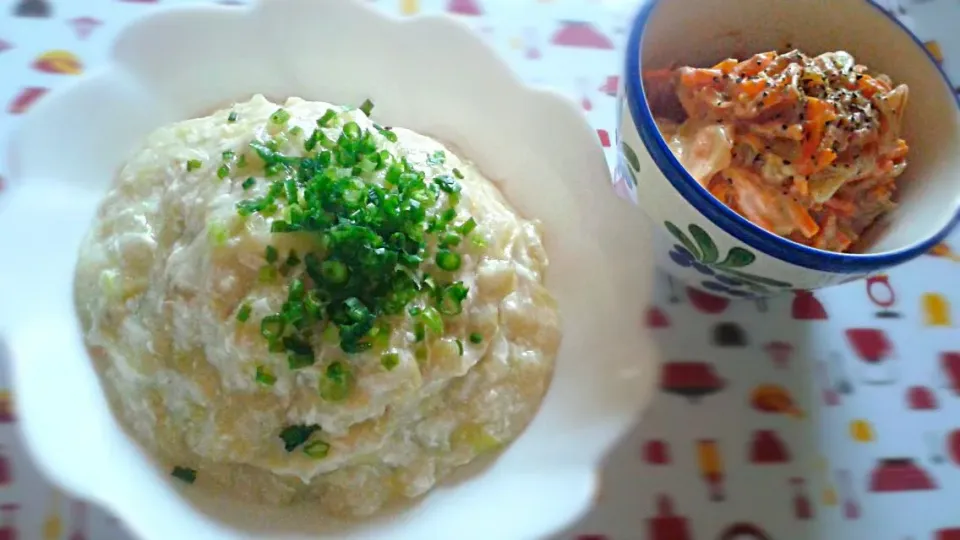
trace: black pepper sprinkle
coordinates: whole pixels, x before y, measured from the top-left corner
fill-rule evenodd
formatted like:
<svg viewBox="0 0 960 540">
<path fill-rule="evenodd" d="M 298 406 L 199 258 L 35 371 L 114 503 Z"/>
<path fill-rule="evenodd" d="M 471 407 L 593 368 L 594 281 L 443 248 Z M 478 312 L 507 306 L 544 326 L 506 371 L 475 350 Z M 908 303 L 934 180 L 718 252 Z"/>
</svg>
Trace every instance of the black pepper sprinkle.
<svg viewBox="0 0 960 540">
<path fill-rule="evenodd" d="M 784 165 L 789 165 L 787 166 L 791 165 L 791 161 L 787 160 L 785 160 L 783 161 Z"/>
</svg>

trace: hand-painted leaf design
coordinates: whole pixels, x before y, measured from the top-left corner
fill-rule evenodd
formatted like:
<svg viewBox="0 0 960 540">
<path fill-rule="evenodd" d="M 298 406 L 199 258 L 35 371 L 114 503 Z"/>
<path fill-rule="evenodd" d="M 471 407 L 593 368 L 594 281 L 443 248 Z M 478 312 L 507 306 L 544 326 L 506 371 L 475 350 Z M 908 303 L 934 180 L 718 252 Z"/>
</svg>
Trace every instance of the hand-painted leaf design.
<svg viewBox="0 0 960 540">
<path fill-rule="evenodd" d="M 631 170 L 628 166 L 626 169 L 628 173 L 628 177 L 629 177 L 632 183 L 633 187 L 637 187 L 637 185 L 638 185 L 636 176 L 632 169 Z"/>
<path fill-rule="evenodd" d="M 638 158 L 636 154 L 632 148 L 625 142 L 621 142 L 621 149 L 624 156 L 631 168 L 637 172 L 640 172 L 640 163 Z"/>
<path fill-rule="evenodd" d="M 722 268 L 718 267 L 717 269 L 740 278 L 746 280 L 763 285 L 776 288 L 793 288 L 793 286 L 789 283 L 762 276 L 751 274 L 728 268 Z"/>
<path fill-rule="evenodd" d="M 718 250 L 715 244 L 712 240 L 707 232 L 696 224 L 690 224 L 688 228 L 693 238 L 700 249 L 702 257 L 699 261 L 705 264 L 711 264 L 717 261 L 719 254 Z"/>
<path fill-rule="evenodd" d="M 686 234 L 670 221 L 665 221 L 664 224 L 667 229 L 691 254 L 698 262 L 701 257 L 700 253 L 695 244 L 688 238 Z"/>
<path fill-rule="evenodd" d="M 729 250 L 725 259 L 718 264 L 719 267 L 726 268 L 742 268 L 751 264 L 756 260 L 756 256 L 750 251 L 740 247 L 734 247 Z"/>
</svg>

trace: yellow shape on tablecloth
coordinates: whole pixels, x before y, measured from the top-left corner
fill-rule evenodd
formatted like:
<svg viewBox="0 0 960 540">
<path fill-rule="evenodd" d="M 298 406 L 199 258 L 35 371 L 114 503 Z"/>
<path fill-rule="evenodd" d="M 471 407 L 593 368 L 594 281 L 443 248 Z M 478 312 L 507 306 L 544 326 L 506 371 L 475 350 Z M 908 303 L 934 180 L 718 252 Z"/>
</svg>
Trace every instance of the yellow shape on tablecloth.
<svg viewBox="0 0 960 540">
<path fill-rule="evenodd" d="M 924 293 L 921 298 L 922 309 L 924 316 L 924 324 L 927 326 L 951 326 L 951 319 L 949 302 L 946 297 L 938 293 Z"/>
<path fill-rule="evenodd" d="M 942 63 L 944 59 L 941 48 L 938 42 L 934 40 L 932 40 L 924 43 L 925 46 L 930 53 L 938 63 Z"/>
<path fill-rule="evenodd" d="M 857 442 L 864 443 L 873 442 L 875 439 L 875 435 L 873 427 L 867 420 L 861 419 L 856 419 L 851 421 L 849 425 L 850 435 L 853 440 Z"/>
<path fill-rule="evenodd" d="M 836 489 L 832 486 L 829 470 L 829 464 L 827 458 L 821 454 L 817 460 L 817 469 L 824 482 L 824 487 L 821 494 L 821 501 L 824 506 L 836 506 L 838 503 L 838 495 Z"/>
<path fill-rule="evenodd" d="M 10 391 L 6 389 L 0 389 L 0 422 L 7 422 L 12 420 L 13 416 L 13 403 Z"/>
<path fill-rule="evenodd" d="M 42 536 L 43 540 L 59 540 L 63 532 L 63 522 L 61 516 L 61 495 L 59 491 L 53 488 L 46 516 L 43 523 L 42 530 Z"/>
<path fill-rule="evenodd" d="M 403 15 L 414 15 L 420 11 L 419 0 L 400 0 L 400 13 Z"/>
<path fill-rule="evenodd" d="M 509 40 L 510 49 L 519 50 L 523 48 L 524 44 L 522 37 L 514 37 Z"/>
<path fill-rule="evenodd" d="M 942 258 L 956 262 L 960 262 L 960 255 L 954 253 L 948 244 L 944 243 L 939 243 L 932 248 L 928 253 L 929 255 Z"/>
</svg>

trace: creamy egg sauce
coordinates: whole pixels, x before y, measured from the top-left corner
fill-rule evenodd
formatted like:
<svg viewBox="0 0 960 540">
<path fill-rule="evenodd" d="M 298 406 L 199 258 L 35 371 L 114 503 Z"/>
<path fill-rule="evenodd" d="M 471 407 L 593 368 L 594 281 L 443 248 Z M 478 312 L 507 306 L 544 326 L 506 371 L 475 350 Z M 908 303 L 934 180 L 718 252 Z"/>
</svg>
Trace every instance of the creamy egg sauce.
<svg viewBox="0 0 960 540">
<path fill-rule="evenodd" d="M 368 515 L 394 500 L 421 496 L 453 469 L 516 438 L 535 414 L 547 388 L 561 335 L 557 304 L 542 283 L 548 263 L 537 222 L 521 219 L 479 170 L 436 141 L 405 129 L 378 126 L 361 110 L 292 98 L 281 106 L 258 96 L 232 108 L 158 129 L 122 168 L 82 247 L 76 272 L 76 302 L 88 345 L 116 416 L 142 445 L 192 489 L 209 489 L 249 501 L 283 504 L 306 500 L 334 515 Z M 353 166 L 329 166 L 331 176 L 362 178 L 361 186 L 390 188 L 388 163 L 401 164 L 438 184 L 435 221 L 447 222 L 448 231 L 426 236 L 423 264 L 410 263 L 411 281 L 423 292 L 394 312 L 371 315 L 372 306 L 346 303 L 337 325 L 323 316 L 340 288 L 318 286 L 317 281 L 346 284 L 352 267 L 323 259 L 331 248 L 320 230 L 283 231 L 300 210 L 275 185 L 298 191 L 302 207 L 308 190 L 287 165 L 329 150 L 336 165 L 339 140 L 375 142 L 377 150 Z M 292 332 L 291 311 L 315 315 Z M 443 291 L 453 294 L 454 308 L 443 309 Z M 362 334 L 346 337 L 360 325 Z"/>
</svg>

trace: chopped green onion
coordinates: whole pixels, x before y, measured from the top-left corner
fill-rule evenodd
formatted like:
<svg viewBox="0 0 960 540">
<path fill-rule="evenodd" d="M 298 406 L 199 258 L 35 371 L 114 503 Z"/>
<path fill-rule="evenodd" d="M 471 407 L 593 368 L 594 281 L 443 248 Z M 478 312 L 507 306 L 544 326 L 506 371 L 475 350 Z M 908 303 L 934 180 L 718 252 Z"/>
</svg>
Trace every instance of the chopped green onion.
<svg viewBox="0 0 960 540">
<path fill-rule="evenodd" d="M 305 291 L 303 281 L 299 279 L 295 279 L 291 282 L 287 300 L 291 301 L 302 300 L 305 295 Z"/>
<path fill-rule="evenodd" d="M 462 172 L 457 168 L 453 168 L 452 172 L 457 179 L 464 179 L 464 176 Z"/>
<path fill-rule="evenodd" d="M 256 179 L 252 177 L 248 177 L 241 185 L 244 190 L 248 190 L 252 188 L 256 183 Z"/>
<path fill-rule="evenodd" d="M 263 366 L 258 365 L 256 368 L 255 381 L 266 386 L 272 386 L 276 381 L 276 376 L 271 373 Z"/>
<path fill-rule="evenodd" d="M 458 348 L 458 355 L 462 357 L 464 353 L 464 349 L 462 341 L 460 339 L 456 339 L 456 341 L 455 342 Z"/>
<path fill-rule="evenodd" d="M 231 123 L 236 122 L 238 118 L 238 116 L 237 112 L 233 111 L 231 111 L 228 116 L 227 121 Z"/>
<path fill-rule="evenodd" d="M 482 342 L 483 338 L 482 334 L 481 334 L 477 332 L 474 332 L 469 335 L 469 339 L 471 343 L 478 344 Z"/>
<path fill-rule="evenodd" d="M 400 359 L 399 354 L 394 352 L 384 353 L 381 357 L 381 366 L 388 371 L 392 371 L 399 363 Z"/>
<path fill-rule="evenodd" d="M 330 127 L 333 120 L 337 117 L 337 113 L 333 109 L 328 109 L 317 121 L 318 127 Z"/>
<path fill-rule="evenodd" d="M 353 140 L 359 140 L 361 136 L 361 129 L 356 122 L 349 122 L 343 126 L 343 135 L 347 138 Z"/>
<path fill-rule="evenodd" d="M 428 163 L 434 165 L 442 165 L 446 160 L 446 155 L 444 151 L 435 151 L 427 160 Z"/>
<path fill-rule="evenodd" d="M 259 283 L 270 283 L 275 282 L 278 276 L 278 272 L 276 268 L 272 266 L 266 265 L 259 269 L 258 278 Z"/>
<path fill-rule="evenodd" d="M 446 246 L 454 246 L 458 245 L 461 241 L 461 236 L 454 232 L 447 232 L 442 236 L 440 240 L 440 244 Z"/>
<path fill-rule="evenodd" d="M 283 335 L 286 323 L 284 318 L 278 314 L 265 316 L 261 321 L 261 335 L 268 340 L 271 341 L 278 339 Z"/>
<path fill-rule="evenodd" d="M 312 352 L 308 354 L 300 353 L 288 353 L 288 365 L 289 369 L 294 370 L 300 369 L 314 365 L 316 360 L 314 355 Z"/>
<path fill-rule="evenodd" d="M 445 287 L 439 293 L 437 307 L 440 313 L 448 316 L 457 315 L 462 312 L 462 301 L 467 298 L 468 288 L 461 282 L 456 282 Z"/>
<path fill-rule="evenodd" d="M 196 159 L 192 159 L 187 161 L 186 166 L 188 173 L 198 169 L 202 167 L 202 162 Z"/>
<path fill-rule="evenodd" d="M 242 153 L 237 161 L 237 167 L 242 168 L 247 166 L 247 155 Z"/>
<path fill-rule="evenodd" d="M 289 132 L 291 136 L 296 137 L 300 137 L 302 136 L 304 131 L 302 127 L 298 125 L 293 127 L 292 127 Z"/>
<path fill-rule="evenodd" d="M 414 327 L 415 341 L 420 342 L 424 340 L 426 336 L 426 332 L 425 323 L 421 321 L 415 323 Z"/>
<path fill-rule="evenodd" d="M 324 376 L 320 381 L 320 394 L 323 399 L 329 401 L 341 401 L 349 395 L 351 374 L 344 365 L 338 361 L 333 361 L 326 369 Z"/>
<path fill-rule="evenodd" d="M 276 262 L 278 258 L 278 252 L 276 248 L 271 245 L 267 245 L 265 249 L 265 259 L 268 263 L 272 264 Z"/>
<path fill-rule="evenodd" d="M 366 99 L 359 108 L 367 117 L 369 117 L 374 107 L 374 103 L 370 100 Z"/>
<path fill-rule="evenodd" d="M 249 319 L 252 309 L 251 305 L 248 303 L 244 303 L 239 307 L 236 318 L 240 322 L 245 322 Z"/>
<path fill-rule="evenodd" d="M 444 249 L 439 249 L 435 258 L 436 265 L 443 270 L 451 272 L 458 270 L 461 265 L 461 256 L 454 252 Z"/>
<path fill-rule="evenodd" d="M 189 484 L 193 484 L 196 479 L 197 473 L 194 469 L 177 466 L 172 468 L 171 476 Z"/>
<path fill-rule="evenodd" d="M 321 428 L 316 425 L 292 425 L 285 428 L 280 432 L 279 437 L 283 441 L 285 450 L 291 452 L 308 440 L 312 434 Z"/>
<path fill-rule="evenodd" d="M 398 137 L 389 127 L 386 127 L 378 130 L 381 135 L 389 141 L 393 143 L 397 143 Z"/>
<path fill-rule="evenodd" d="M 348 276 L 348 271 L 346 266 L 341 262 L 333 260 L 327 260 L 321 266 L 321 274 L 326 281 L 332 284 L 339 284 L 345 282 Z"/>
<path fill-rule="evenodd" d="M 312 441 L 304 445 L 303 452 L 310 457 L 316 459 L 321 459 L 327 457 L 330 448 L 329 444 L 323 441 Z"/>
<path fill-rule="evenodd" d="M 222 153 L 222 158 L 224 161 L 228 161 L 232 160 L 235 156 L 235 152 L 231 150 L 227 150 Z"/>
<path fill-rule="evenodd" d="M 300 264 L 302 260 L 298 256 L 296 250 L 291 250 L 287 258 L 285 263 L 287 266 L 294 267 Z"/>
<path fill-rule="evenodd" d="M 217 169 L 217 174 L 218 178 L 223 179 L 227 177 L 229 175 L 230 171 L 228 166 L 226 165 L 222 165 Z"/>
<path fill-rule="evenodd" d="M 420 319 L 426 327 L 428 329 L 436 335 L 442 335 L 444 331 L 444 324 L 440 314 L 434 307 L 426 307 L 420 315 Z"/>
<path fill-rule="evenodd" d="M 469 218 L 469 219 L 459 226 L 459 230 L 462 236 L 466 236 L 470 234 L 477 227 L 477 223 L 473 217 Z"/>
<path fill-rule="evenodd" d="M 461 187 L 459 183 L 455 179 L 448 175 L 439 175 L 432 180 L 439 186 L 441 190 L 449 194 L 460 193 Z"/>
<path fill-rule="evenodd" d="M 285 109 L 279 109 L 271 115 L 270 120 L 273 124 L 281 125 L 287 123 L 290 118 L 290 114 Z"/>
</svg>

